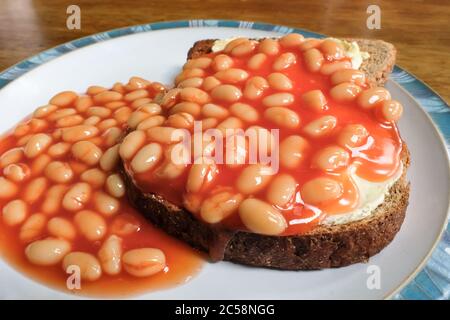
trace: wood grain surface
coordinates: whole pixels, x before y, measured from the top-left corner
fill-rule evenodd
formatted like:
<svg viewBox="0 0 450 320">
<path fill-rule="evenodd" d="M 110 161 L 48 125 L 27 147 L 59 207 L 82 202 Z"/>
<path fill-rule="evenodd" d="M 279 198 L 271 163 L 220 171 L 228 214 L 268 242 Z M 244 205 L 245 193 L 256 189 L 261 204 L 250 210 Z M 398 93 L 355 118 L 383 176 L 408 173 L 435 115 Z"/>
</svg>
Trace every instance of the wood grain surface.
<svg viewBox="0 0 450 320">
<path fill-rule="evenodd" d="M 448 102 L 450 98 L 450 29 L 449 25 L 450 9 L 450 0 L 369 1 L 319 0 L 287 0 L 283 1 L 269 0 L 162 0 L 155 1 L 135 0 L 110 0 L 106 1 L 80 0 L 0 0 L 0 71 L 27 57 L 54 46 L 80 37 L 115 28 L 144 23 L 185 19 L 228 19 L 264 22 L 302 28 L 321 33 L 338 37 L 381 38 L 394 44 L 398 50 L 397 64 L 411 72 L 428 84 Z M 68 30 L 66 26 L 66 8 L 72 4 L 77 4 L 81 9 L 81 30 Z M 381 9 L 381 30 L 369 30 L 366 26 L 368 4 L 377 4 Z"/>
</svg>

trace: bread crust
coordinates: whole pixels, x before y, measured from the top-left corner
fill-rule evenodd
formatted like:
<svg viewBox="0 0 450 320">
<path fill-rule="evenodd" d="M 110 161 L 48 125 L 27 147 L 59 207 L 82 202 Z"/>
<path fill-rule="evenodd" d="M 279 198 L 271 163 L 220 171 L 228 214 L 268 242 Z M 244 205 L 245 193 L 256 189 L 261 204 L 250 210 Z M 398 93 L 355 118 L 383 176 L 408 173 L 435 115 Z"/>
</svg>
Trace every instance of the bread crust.
<svg viewBox="0 0 450 320">
<path fill-rule="evenodd" d="M 213 261 L 224 260 L 253 266 L 292 270 L 306 270 L 339 267 L 365 261 L 379 252 L 392 241 L 403 222 L 408 204 L 409 192 L 409 184 L 406 179 L 406 171 L 409 165 L 409 153 L 404 143 L 401 157 L 404 169 L 402 176 L 389 190 L 389 194 L 381 205 L 377 207 L 371 215 L 361 220 L 342 225 L 330 226 L 319 226 L 305 234 L 289 236 L 267 236 L 244 231 L 234 231 L 202 222 L 184 208 L 176 206 L 162 197 L 152 193 L 144 193 L 136 186 L 121 162 L 119 170 L 125 182 L 128 200 L 151 222 L 171 235 L 189 244 L 197 249 L 208 253 Z M 363 51 L 368 51 L 372 56 L 360 68 L 368 73 L 369 85 L 374 86 L 384 84 L 395 62 L 395 49 L 392 45 L 380 40 L 356 40 Z M 188 59 L 196 58 L 211 51 L 214 39 L 197 41 L 188 53 Z"/>
</svg>

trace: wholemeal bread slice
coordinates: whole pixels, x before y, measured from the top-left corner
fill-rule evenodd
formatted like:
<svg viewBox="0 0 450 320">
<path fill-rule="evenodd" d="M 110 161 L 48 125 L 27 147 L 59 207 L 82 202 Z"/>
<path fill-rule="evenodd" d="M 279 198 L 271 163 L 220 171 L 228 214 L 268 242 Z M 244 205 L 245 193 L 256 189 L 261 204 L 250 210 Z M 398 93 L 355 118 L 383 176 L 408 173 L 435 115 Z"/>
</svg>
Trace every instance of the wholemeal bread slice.
<svg viewBox="0 0 450 320">
<path fill-rule="evenodd" d="M 225 260 L 253 266 L 295 270 L 304 270 L 346 266 L 353 263 L 366 261 L 390 243 L 400 228 L 404 219 L 409 197 L 409 184 L 406 179 L 406 171 L 409 165 L 409 154 L 405 143 L 402 150 L 401 159 L 403 166 L 403 174 L 389 190 L 384 202 L 375 209 L 371 215 L 361 220 L 334 226 L 319 226 L 305 234 L 289 236 L 269 236 L 243 231 L 229 230 L 202 222 L 186 209 L 173 204 L 157 194 L 142 192 L 121 163 L 120 172 L 124 179 L 129 200 L 148 220 L 168 233 L 186 242 L 195 248 L 209 253 L 212 260 Z M 370 53 L 370 58 L 364 61 L 360 69 L 366 72 L 371 86 L 379 86 L 384 84 L 395 62 L 395 50 L 392 45 L 380 40 L 356 40 L 362 50 Z M 195 58 L 210 52 L 215 40 L 203 40 L 195 43 L 188 53 L 188 59 Z"/>
</svg>

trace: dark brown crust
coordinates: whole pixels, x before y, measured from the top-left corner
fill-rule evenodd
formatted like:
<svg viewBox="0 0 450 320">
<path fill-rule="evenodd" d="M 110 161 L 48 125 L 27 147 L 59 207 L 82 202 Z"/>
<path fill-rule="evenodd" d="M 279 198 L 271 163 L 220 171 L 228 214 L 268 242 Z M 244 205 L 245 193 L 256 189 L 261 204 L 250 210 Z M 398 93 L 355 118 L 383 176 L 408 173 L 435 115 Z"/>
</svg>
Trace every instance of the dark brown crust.
<svg viewBox="0 0 450 320">
<path fill-rule="evenodd" d="M 359 262 L 364 262 L 380 251 L 391 242 L 401 226 L 404 219 L 409 197 L 409 184 L 406 179 L 406 169 L 409 165 L 409 154 L 405 145 L 402 154 L 402 161 L 405 169 L 403 175 L 390 189 L 385 201 L 368 217 L 359 221 L 337 226 L 319 226 L 307 234 L 291 236 L 267 236 L 241 231 L 234 232 L 215 227 L 200 221 L 185 209 L 176 206 L 157 195 L 141 192 L 122 166 L 120 170 L 126 185 L 127 195 L 131 203 L 150 221 L 168 233 L 202 251 L 209 252 L 214 260 L 225 260 L 253 266 L 295 270 L 304 270 L 340 267 Z M 372 57 L 363 63 L 361 70 L 367 71 L 370 86 L 383 85 L 395 62 L 395 48 L 390 44 L 377 40 L 356 40 L 363 51 L 368 51 Z M 215 39 L 197 41 L 188 53 L 188 60 L 210 52 Z"/>
<path fill-rule="evenodd" d="M 409 184 L 406 180 L 406 169 L 409 164 L 409 154 L 405 146 L 402 156 L 404 168 L 404 174 L 390 189 L 388 196 L 372 215 L 362 220 L 342 225 L 326 227 L 321 226 L 306 234 L 291 236 L 267 236 L 241 231 L 233 232 L 216 228 L 200 221 L 189 212 L 168 202 L 164 199 L 154 194 L 143 193 L 138 189 L 123 167 L 119 168 L 125 181 L 127 193 L 130 202 L 150 221 L 168 233 L 188 243 L 193 247 L 206 252 L 215 251 L 223 246 L 223 259 L 228 261 L 255 266 L 294 270 L 303 270 L 340 267 L 359 262 L 364 262 L 380 251 L 391 242 L 401 226 L 404 219 L 409 197 Z"/>
</svg>

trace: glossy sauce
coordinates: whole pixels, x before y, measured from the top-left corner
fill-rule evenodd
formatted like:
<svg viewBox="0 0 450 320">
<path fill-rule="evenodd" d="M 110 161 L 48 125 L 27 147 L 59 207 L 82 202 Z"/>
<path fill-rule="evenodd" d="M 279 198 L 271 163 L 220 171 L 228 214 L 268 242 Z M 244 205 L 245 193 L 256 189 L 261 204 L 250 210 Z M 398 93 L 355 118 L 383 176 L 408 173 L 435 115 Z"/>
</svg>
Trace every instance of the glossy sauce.
<svg viewBox="0 0 450 320">
<path fill-rule="evenodd" d="M 374 110 L 365 110 L 359 107 L 356 102 L 338 103 L 330 97 L 329 90 L 333 87 L 330 82 L 330 76 L 307 71 L 299 48 L 288 49 L 282 48 L 277 56 L 268 56 L 262 67 L 254 71 L 247 68 L 248 61 L 258 50 L 257 44 L 254 53 L 241 57 L 232 57 L 233 67 L 244 70 L 249 74 L 248 79 L 254 76 L 266 77 L 274 71 L 272 67 L 274 60 L 284 53 L 291 52 L 296 56 L 296 63 L 282 71 L 292 82 L 293 89 L 282 91 L 294 94 L 295 102 L 287 107 L 297 113 L 300 119 L 300 126 L 294 129 L 282 128 L 279 132 L 279 142 L 289 135 L 300 135 L 308 140 L 309 146 L 299 167 L 293 170 L 280 167 L 279 173 L 287 173 L 294 177 L 297 183 L 296 195 L 285 207 L 278 207 L 289 225 L 282 235 L 300 234 L 311 230 L 328 215 L 349 212 L 357 206 L 359 197 L 358 191 L 348 172 L 350 164 L 356 168 L 356 174 L 369 181 L 384 181 L 395 175 L 399 167 L 402 142 L 395 123 L 379 121 Z M 316 152 L 330 145 L 336 145 L 337 133 L 347 124 L 363 124 L 370 136 L 364 144 L 357 148 L 348 148 L 351 157 L 349 166 L 333 172 L 325 172 L 312 166 L 311 159 Z M 142 190 L 159 194 L 181 206 L 186 195 L 187 170 L 180 177 L 171 180 L 158 178 L 151 171 L 132 175 Z M 317 206 L 305 204 L 301 197 L 300 190 L 303 184 L 313 178 L 330 176 L 343 186 L 344 192 L 339 199 Z M 201 199 L 205 199 L 218 188 L 229 187 L 234 188 L 235 183 L 245 165 L 234 169 L 218 163 L 218 173 L 205 191 L 195 194 Z M 337 118 L 337 126 L 329 135 L 319 138 L 308 138 L 302 130 L 305 124 L 325 115 L 331 115 Z M 258 111 L 260 118 L 256 123 L 244 124 L 244 130 L 251 125 L 256 125 L 269 129 L 280 129 L 273 123 L 263 118 L 263 112 L 268 108 L 262 104 L 262 98 L 281 91 L 267 88 L 259 100 L 249 100 L 243 97 L 238 101 L 250 105 Z M 319 114 L 305 107 L 301 99 L 302 93 L 319 88 L 327 98 L 327 108 Z M 219 223 L 228 229 L 247 230 L 241 221 L 238 214 L 234 214 Z M 227 109 L 232 103 L 210 98 L 210 103 L 215 103 Z M 213 75 L 217 72 L 210 67 L 204 68 L 203 78 Z M 266 189 L 251 195 L 253 197 L 264 199 Z M 232 84 L 244 91 L 245 81 Z M 220 51 L 203 56 L 212 58 L 225 52 Z M 368 88 L 366 83 L 361 89 Z"/>
<path fill-rule="evenodd" d="M 39 266 L 31 264 L 25 256 L 25 249 L 30 242 L 51 237 L 46 227 L 32 240 L 24 242 L 19 237 L 21 225 L 9 226 L 0 218 L 0 254 L 16 269 L 28 276 L 46 285 L 78 295 L 99 296 L 125 296 L 183 284 L 188 281 L 200 271 L 204 257 L 198 252 L 181 242 L 169 236 L 146 221 L 128 202 L 125 196 L 117 199 L 120 205 L 119 211 L 110 217 L 104 216 L 107 228 L 107 234 L 99 241 L 91 241 L 84 237 L 78 231 L 75 240 L 69 240 L 72 246 L 71 251 L 82 251 L 96 256 L 104 239 L 118 230 L 122 231 L 131 226 L 132 231 L 127 234 L 121 234 L 123 252 L 137 248 L 158 248 L 164 252 L 166 259 L 166 266 L 163 271 L 148 277 L 134 277 L 123 270 L 117 275 L 108 275 L 104 272 L 98 280 L 92 282 L 85 280 L 81 280 L 81 288 L 69 290 L 66 283 L 70 275 L 65 272 L 60 263 L 50 266 Z M 54 160 L 70 163 L 74 170 L 78 167 L 80 172 L 74 172 L 74 177 L 67 185 L 72 185 L 80 181 L 80 174 L 89 168 L 98 167 L 98 165 L 89 166 L 74 158 L 70 151 L 65 155 Z M 16 146 L 21 137 L 16 137 L 13 132 L 4 135 L 0 140 L 0 154 Z M 22 198 L 24 190 L 30 180 L 43 175 L 43 173 L 19 183 L 20 187 L 19 193 L 12 198 L 0 199 L 0 208 L 4 207 L 10 200 Z M 50 218 L 59 217 L 72 221 L 76 212 L 66 210 L 61 207 L 58 212 L 51 214 L 44 213 L 47 217 L 47 222 Z M 40 211 L 44 196 L 29 206 L 29 216 Z M 44 129 L 39 131 L 52 135 L 57 129 L 51 124 Z M 93 202 L 93 196 L 83 209 L 97 211 Z M 25 157 L 19 162 L 32 167 L 33 160 Z M 104 151 L 108 148 L 103 141 L 97 141 L 98 146 Z M 31 116 L 21 122 L 23 124 L 30 123 Z M 149 93 L 152 97 L 157 93 L 148 88 Z M 46 190 L 56 183 L 49 181 Z M 125 124 L 117 124 L 121 129 L 125 128 Z M 131 105 L 131 102 L 123 105 Z M 107 173 L 112 174 L 114 170 Z"/>
</svg>

